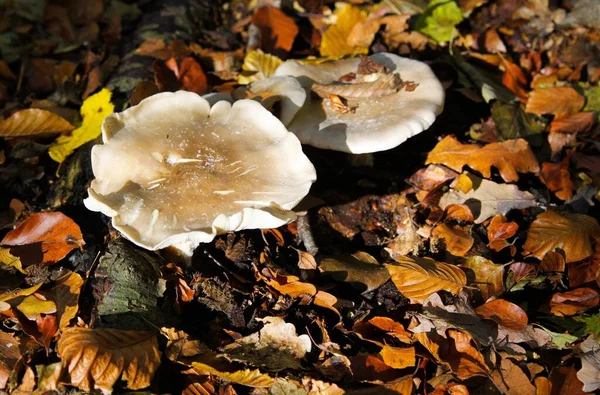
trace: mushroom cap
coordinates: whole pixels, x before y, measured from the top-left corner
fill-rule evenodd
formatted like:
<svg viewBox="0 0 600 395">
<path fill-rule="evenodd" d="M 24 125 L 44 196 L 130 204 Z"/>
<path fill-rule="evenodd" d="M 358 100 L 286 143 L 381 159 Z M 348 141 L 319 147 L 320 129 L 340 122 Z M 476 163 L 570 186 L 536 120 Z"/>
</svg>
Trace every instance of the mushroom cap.
<svg viewBox="0 0 600 395">
<path fill-rule="evenodd" d="M 387 150 L 397 146 L 411 137 L 429 128 L 443 108 L 445 95 L 442 85 L 428 65 L 422 62 L 387 53 L 377 53 L 369 58 L 387 67 L 390 72 L 398 73 L 403 81 L 410 81 L 419 84 L 414 91 L 408 92 L 403 90 L 391 95 L 358 99 L 358 105 L 354 112 L 341 112 L 332 107 L 329 101 L 311 97 L 288 126 L 289 130 L 298 136 L 302 143 L 321 148 L 352 153 L 367 153 Z M 296 77 L 303 86 L 310 87 L 313 83 L 330 84 L 349 73 L 355 72 L 361 60 L 354 58 L 318 64 L 302 64 L 296 61 L 286 61 L 275 72 L 275 76 L 290 75 Z"/>
<path fill-rule="evenodd" d="M 217 234 L 245 229 L 278 227 L 295 219 L 297 215 L 291 209 L 307 194 L 316 177 L 314 166 L 302 152 L 300 142 L 279 120 L 257 102 L 252 100 L 240 100 L 232 104 L 221 100 L 211 107 L 207 100 L 191 92 L 157 93 L 125 111 L 108 116 L 102 126 L 103 144 L 92 148 L 92 168 L 95 176 L 84 204 L 90 209 L 112 217 L 112 225 L 137 245 L 152 250 L 175 246 L 190 255 L 199 243 L 211 241 Z"/>
</svg>

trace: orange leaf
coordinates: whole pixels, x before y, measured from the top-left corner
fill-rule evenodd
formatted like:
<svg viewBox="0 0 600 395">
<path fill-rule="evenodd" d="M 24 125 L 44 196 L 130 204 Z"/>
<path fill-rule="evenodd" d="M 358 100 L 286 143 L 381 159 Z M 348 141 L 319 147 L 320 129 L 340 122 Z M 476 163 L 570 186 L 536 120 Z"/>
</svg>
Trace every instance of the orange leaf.
<svg viewBox="0 0 600 395">
<path fill-rule="evenodd" d="M 569 170 L 570 159 L 571 155 L 567 155 L 560 163 L 554 163 L 546 162 L 542 164 L 542 168 L 539 176 L 541 180 L 549 189 L 552 192 L 560 199 L 565 201 L 570 200 L 573 196 L 573 185 Z"/>
<path fill-rule="evenodd" d="M 403 325 L 387 317 L 373 317 L 367 322 L 380 330 L 385 331 L 388 335 L 392 336 L 405 343 L 412 343 L 412 336 L 410 332 L 406 331 Z"/>
<path fill-rule="evenodd" d="M 502 358 L 499 367 L 492 372 L 491 379 L 502 394 L 509 395 L 536 395 L 536 389 L 522 369 L 509 358 Z"/>
<path fill-rule="evenodd" d="M 464 166 L 468 166 L 473 169 L 480 172 L 485 178 L 491 178 L 491 166 L 496 167 L 506 182 L 513 182 L 519 179 L 518 173 L 537 173 L 539 169 L 538 162 L 525 139 L 508 140 L 503 142 L 489 144 L 482 147 L 476 144 L 462 144 L 453 136 L 447 136 L 434 147 L 427 157 L 426 164 L 435 163 L 443 164 L 457 171 L 461 171 Z"/>
<path fill-rule="evenodd" d="M 577 370 L 572 366 L 563 366 L 565 365 L 553 368 L 549 376 L 550 386 L 551 390 L 550 395 L 562 395 L 566 394 L 571 395 L 583 395 L 587 393 L 583 391 L 583 384 L 577 377 Z"/>
<path fill-rule="evenodd" d="M 502 81 L 504 85 L 520 99 L 523 103 L 527 103 L 528 97 L 526 88 L 527 86 L 527 78 L 521 68 L 517 65 L 508 61 L 505 65 L 506 69 L 504 73 Z"/>
<path fill-rule="evenodd" d="M 507 328 L 515 330 L 523 330 L 527 325 L 528 321 L 528 317 L 525 311 L 517 305 L 502 299 L 496 299 L 476 308 L 475 311 L 481 317 L 492 320 L 501 325 Z"/>
<path fill-rule="evenodd" d="M 59 212 L 45 212 L 35 214 L 24 221 L 15 229 L 8 233 L 0 243 L 0 245 L 11 247 L 11 253 L 20 257 L 22 262 L 26 265 L 30 265 L 36 263 L 42 263 L 49 264 L 58 262 L 62 259 L 72 250 L 85 245 L 79 226 L 71 219 L 65 215 Z"/>
<path fill-rule="evenodd" d="M 462 380 L 475 376 L 485 376 L 491 371 L 486 364 L 482 354 L 478 351 L 472 338 L 468 333 L 454 329 L 448 329 L 447 334 L 449 338 L 454 340 L 454 349 L 450 348 L 447 352 L 440 355 L 442 359 L 449 364 L 453 372 Z"/>
<path fill-rule="evenodd" d="M 445 248 L 450 254 L 461 257 L 465 256 L 472 247 L 474 243 L 474 240 L 470 233 L 470 226 L 465 227 L 461 227 L 457 225 L 450 226 L 444 223 L 440 223 L 432 230 L 432 239 L 435 241 L 443 240 Z"/>
<path fill-rule="evenodd" d="M 526 112 L 532 113 L 540 116 L 546 114 L 553 114 L 557 118 L 576 113 L 582 109 L 585 103 L 585 98 L 574 89 L 566 86 L 557 86 L 548 88 L 536 89 L 531 93 L 526 106 Z"/>
<path fill-rule="evenodd" d="M 518 224 L 514 222 L 507 222 L 506 217 L 500 213 L 493 217 L 488 227 L 488 233 L 489 247 L 496 251 L 499 251 L 509 245 L 506 240 L 514 236 L 518 229 Z"/>
<path fill-rule="evenodd" d="M 590 282 L 597 282 L 600 278 L 600 246 L 597 244 L 596 250 L 592 256 L 582 261 L 569 264 L 568 267 L 568 273 L 569 283 L 572 288 Z"/>
<path fill-rule="evenodd" d="M 269 6 L 265 6 L 256 10 L 252 16 L 252 22 L 260 31 L 260 37 L 261 43 L 260 47 L 264 52 L 272 53 L 277 50 L 281 50 L 289 52 L 299 31 L 298 27 L 292 18 L 288 16 L 278 8 Z"/>
<path fill-rule="evenodd" d="M 401 348 L 384 345 L 380 353 L 384 363 L 389 366 L 395 369 L 401 369 L 412 366 L 415 366 L 416 360 L 415 347 L 403 347 Z"/>
<path fill-rule="evenodd" d="M 558 248 L 564 250 L 567 263 L 580 261 L 592 255 L 593 251 L 592 246 L 591 239 L 595 239 L 598 243 L 600 240 L 600 226 L 594 218 L 586 215 L 578 214 L 560 214 L 554 211 L 550 211 L 539 214 L 528 230 L 527 239 L 523 247 L 525 251 L 541 260 L 547 252 L 552 251 Z"/>
<path fill-rule="evenodd" d="M 569 291 L 565 293 L 557 293 L 553 295 L 550 304 L 550 310 L 552 314 L 559 316 L 570 316 L 582 311 L 595 307 L 600 303 L 600 295 L 594 289 L 588 288 L 577 288 L 577 289 Z"/>
<path fill-rule="evenodd" d="M 585 132 L 591 129 L 594 123 L 595 118 L 594 116 L 594 112 L 579 112 L 560 119 L 553 120 L 550 126 L 550 133 L 567 133 L 572 134 L 580 132 Z"/>
<path fill-rule="evenodd" d="M 74 126 L 60 116 L 44 109 L 31 109 L 19 110 L 6 119 L 0 121 L 0 136 L 6 137 L 25 136 L 58 133 L 64 133 L 73 130 Z"/>
<path fill-rule="evenodd" d="M 208 91 L 207 80 L 206 76 L 199 63 L 195 61 L 193 57 L 185 57 L 177 64 L 174 58 L 172 58 L 166 62 L 166 66 L 173 71 L 174 75 L 181 84 L 183 89 L 189 91 L 194 92 L 200 95 L 204 94 Z"/>
<path fill-rule="evenodd" d="M 548 252 L 544 257 L 538 269 L 542 272 L 564 272 L 566 266 L 565 263 L 566 263 L 563 255 L 557 252 Z M 569 283 L 571 287 L 576 286 L 573 282 L 571 278 L 569 278 Z M 574 264 L 573 264 L 568 267 L 571 268 Z"/>
</svg>

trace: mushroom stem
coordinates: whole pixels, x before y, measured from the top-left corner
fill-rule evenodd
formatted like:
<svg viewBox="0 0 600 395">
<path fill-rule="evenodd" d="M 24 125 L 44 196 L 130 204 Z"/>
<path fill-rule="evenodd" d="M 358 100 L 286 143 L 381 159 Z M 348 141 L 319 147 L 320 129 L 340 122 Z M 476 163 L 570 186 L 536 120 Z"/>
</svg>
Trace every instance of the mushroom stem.
<svg viewBox="0 0 600 395">
<path fill-rule="evenodd" d="M 350 154 L 348 158 L 348 161 L 351 167 L 373 167 L 374 165 L 374 157 L 372 153 L 366 153 L 364 154 Z"/>
</svg>

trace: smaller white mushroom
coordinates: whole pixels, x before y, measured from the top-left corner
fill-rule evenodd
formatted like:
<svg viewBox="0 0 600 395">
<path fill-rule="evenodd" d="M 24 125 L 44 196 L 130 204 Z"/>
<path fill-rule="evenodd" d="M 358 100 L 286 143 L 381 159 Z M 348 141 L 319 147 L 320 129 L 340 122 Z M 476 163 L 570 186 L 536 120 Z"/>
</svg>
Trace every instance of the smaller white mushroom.
<svg viewBox="0 0 600 395">
<path fill-rule="evenodd" d="M 111 217 L 115 228 L 137 245 L 153 250 L 174 246 L 190 256 L 199 243 L 211 241 L 217 234 L 245 229 L 278 227 L 295 219 L 297 215 L 291 209 L 307 194 L 316 177 L 315 169 L 303 152 L 299 141 L 280 121 L 254 100 L 239 100 L 232 105 L 226 101 L 219 101 L 211 106 L 207 100 L 193 93 L 180 91 L 175 93 L 159 93 L 120 113 L 111 115 L 102 123 L 104 145 L 96 145 L 92 151 L 92 166 L 95 177 L 91 184 L 85 204 L 90 210 L 99 211 Z"/>
<path fill-rule="evenodd" d="M 387 150 L 397 146 L 409 138 L 429 128 L 443 108 L 445 93 L 441 84 L 427 64 L 388 53 L 380 53 L 369 56 L 369 60 L 356 58 L 318 64 L 303 64 L 296 61 L 286 61 L 276 71 L 274 76 L 295 76 L 304 87 L 311 89 L 313 94 L 288 126 L 289 130 L 297 135 L 302 143 L 322 148 L 358 154 Z"/>
</svg>

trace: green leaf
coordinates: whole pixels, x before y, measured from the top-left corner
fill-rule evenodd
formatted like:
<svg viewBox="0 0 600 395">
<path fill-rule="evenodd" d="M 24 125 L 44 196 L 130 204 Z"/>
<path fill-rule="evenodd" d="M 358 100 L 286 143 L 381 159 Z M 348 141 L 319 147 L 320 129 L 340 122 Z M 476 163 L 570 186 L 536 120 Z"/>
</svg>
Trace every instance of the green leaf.
<svg viewBox="0 0 600 395">
<path fill-rule="evenodd" d="M 540 328 L 550 335 L 552 339 L 551 341 L 558 349 L 562 349 L 567 348 L 567 346 L 577 341 L 579 338 L 575 336 L 571 335 L 567 333 L 559 333 L 551 331 L 543 327 Z"/>
<path fill-rule="evenodd" d="M 497 101 L 493 103 L 491 110 L 493 119 L 497 129 L 498 135 L 502 141 L 511 139 L 524 138 L 533 146 L 541 146 L 544 140 L 542 133 L 546 126 L 537 121 L 533 115 L 526 113 L 520 103 L 504 103 Z"/>
<path fill-rule="evenodd" d="M 583 323 L 583 327 L 578 334 L 581 334 L 582 337 L 591 334 L 595 335 L 596 337 L 600 336 L 600 313 L 587 317 L 575 317 L 576 321 Z"/>
<path fill-rule="evenodd" d="M 586 98 L 586 103 L 583 111 L 600 111 L 600 86 L 591 87 L 584 90 L 584 94 Z"/>
<path fill-rule="evenodd" d="M 433 0 L 427 7 L 417 20 L 416 28 L 420 32 L 428 36 L 439 43 L 449 42 L 455 36 L 455 26 L 460 23 L 463 19 L 462 13 L 459 7 L 454 0 Z"/>
</svg>

